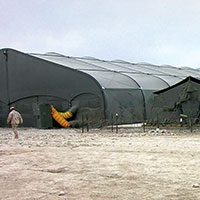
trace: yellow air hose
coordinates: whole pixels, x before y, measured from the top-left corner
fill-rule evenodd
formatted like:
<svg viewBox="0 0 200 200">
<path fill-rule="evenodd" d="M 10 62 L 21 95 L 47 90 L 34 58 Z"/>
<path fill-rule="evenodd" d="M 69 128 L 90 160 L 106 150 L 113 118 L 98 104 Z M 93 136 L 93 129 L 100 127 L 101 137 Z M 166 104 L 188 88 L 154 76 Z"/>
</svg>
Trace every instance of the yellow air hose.
<svg viewBox="0 0 200 200">
<path fill-rule="evenodd" d="M 58 113 L 66 119 L 71 118 L 72 117 L 72 113 L 68 111 L 64 113 L 62 112 L 60 112 Z"/>
<path fill-rule="evenodd" d="M 65 120 L 65 119 L 62 114 L 60 114 L 52 105 L 51 107 L 51 112 L 53 119 L 55 119 L 61 126 L 65 128 L 69 128 L 70 126 L 69 122 Z"/>
</svg>

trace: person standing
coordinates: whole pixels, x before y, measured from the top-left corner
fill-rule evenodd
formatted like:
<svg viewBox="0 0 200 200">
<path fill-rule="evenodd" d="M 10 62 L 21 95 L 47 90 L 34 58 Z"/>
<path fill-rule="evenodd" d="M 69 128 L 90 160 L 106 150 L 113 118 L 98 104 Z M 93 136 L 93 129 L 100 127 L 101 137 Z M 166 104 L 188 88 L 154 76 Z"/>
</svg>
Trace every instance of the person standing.
<svg viewBox="0 0 200 200">
<path fill-rule="evenodd" d="M 17 139 L 19 138 L 17 130 L 18 125 L 23 123 L 23 119 L 21 115 L 18 111 L 16 111 L 14 107 L 10 107 L 10 111 L 8 115 L 7 122 L 8 125 L 10 123 L 12 127 L 13 133 L 14 131 L 15 137 L 13 138 Z"/>
</svg>

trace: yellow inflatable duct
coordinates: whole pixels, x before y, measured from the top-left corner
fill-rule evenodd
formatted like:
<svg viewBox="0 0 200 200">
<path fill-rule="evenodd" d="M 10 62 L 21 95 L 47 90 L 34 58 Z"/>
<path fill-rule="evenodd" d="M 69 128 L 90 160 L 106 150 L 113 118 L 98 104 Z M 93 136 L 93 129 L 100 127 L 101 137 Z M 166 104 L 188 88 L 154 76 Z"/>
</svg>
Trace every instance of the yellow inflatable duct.
<svg viewBox="0 0 200 200">
<path fill-rule="evenodd" d="M 53 119 L 55 119 L 61 126 L 65 128 L 69 128 L 70 126 L 69 122 L 66 120 L 64 119 L 67 118 L 71 118 L 68 116 L 72 116 L 73 115 L 69 112 L 63 113 L 59 113 L 52 105 L 51 107 L 51 112 Z"/>
<path fill-rule="evenodd" d="M 68 111 L 64 113 L 62 112 L 60 112 L 58 113 L 66 119 L 71 118 L 72 117 L 72 113 Z"/>
</svg>

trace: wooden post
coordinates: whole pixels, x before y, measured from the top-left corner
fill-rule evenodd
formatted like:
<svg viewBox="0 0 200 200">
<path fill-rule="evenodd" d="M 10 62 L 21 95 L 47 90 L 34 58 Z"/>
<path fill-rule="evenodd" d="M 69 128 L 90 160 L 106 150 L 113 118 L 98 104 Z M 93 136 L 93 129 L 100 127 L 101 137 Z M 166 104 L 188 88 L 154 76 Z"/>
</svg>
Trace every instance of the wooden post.
<svg viewBox="0 0 200 200">
<path fill-rule="evenodd" d="M 145 132 L 145 122 L 143 122 L 143 132 Z"/>
<path fill-rule="evenodd" d="M 116 133 L 118 133 L 118 113 L 115 114 L 116 118 Z"/>
<path fill-rule="evenodd" d="M 192 119 L 190 118 L 189 122 L 190 120 L 190 130 L 192 133 L 193 129 Z"/>
<path fill-rule="evenodd" d="M 82 113 L 82 133 L 84 133 L 84 117 Z"/>
<path fill-rule="evenodd" d="M 114 125 L 113 120 L 113 113 L 111 114 L 112 126 L 112 133 L 113 131 L 113 123 Z"/>
<path fill-rule="evenodd" d="M 87 125 L 87 132 L 89 132 L 89 122 L 88 115 L 86 115 Z"/>
</svg>

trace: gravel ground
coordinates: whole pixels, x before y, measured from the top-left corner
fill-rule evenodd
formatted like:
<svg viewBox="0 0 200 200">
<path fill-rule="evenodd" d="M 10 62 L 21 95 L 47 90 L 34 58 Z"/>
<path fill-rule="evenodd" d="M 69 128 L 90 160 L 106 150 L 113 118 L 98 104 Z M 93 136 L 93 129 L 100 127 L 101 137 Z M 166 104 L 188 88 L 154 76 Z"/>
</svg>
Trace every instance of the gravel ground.
<svg viewBox="0 0 200 200">
<path fill-rule="evenodd" d="M 11 128 L 0 128 L 0 199 L 5 200 L 26 200 L 30 199 L 53 200 L 62 199 L 73 200 L 77 199 L 84 200 L 116 199 L 119 200 L 149 200 L 153 199 L 158 200 L 193 200 L 200 199 L 200 159 L 199 155 L 200 151 L 200 131 L 195 131 L 191 132 L 188 130 L 148 130 L 145 132 L 140 128 L 120 128 L 118 132 L 113 132 L 109 129 L 100 130 L 96 128 L 82 134 L 81 129 L 54 129 L 44 130 L 29 128 L 19 128 L 19 139 L 15 140 Z"/>
</svg>

